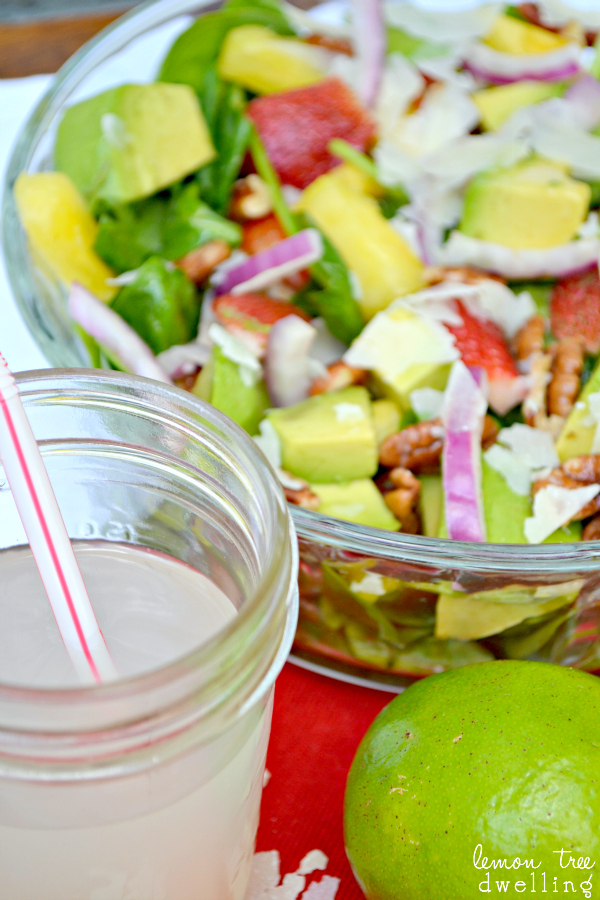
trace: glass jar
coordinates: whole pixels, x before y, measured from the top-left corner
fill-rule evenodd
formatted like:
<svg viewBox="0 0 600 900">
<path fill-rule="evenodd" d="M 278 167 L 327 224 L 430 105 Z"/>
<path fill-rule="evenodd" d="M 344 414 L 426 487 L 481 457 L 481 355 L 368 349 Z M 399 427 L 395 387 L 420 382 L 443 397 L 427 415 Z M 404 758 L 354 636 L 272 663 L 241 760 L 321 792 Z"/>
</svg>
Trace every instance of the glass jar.
<svg viewBox="0 0 600 900">
<path fill-rule="evenodd" d="M 177 559 L 212 579 L 239 611 L 219 633 L 188 654 L 155 671 L 96 687 L 49 689 L 0 684 L 0 895 L 3 900 L 200 900 L 242 900 L 249 875 L 257 825 L 270 723 L 274 682 L 289 652 L 297 618 L 297 546 L 282 492 L 256 446 L 239 428 L 206 404 L 172 387 L 116 373 L 57 370 L 26 373 L 18 377 L 22 397 L 72 540 L 142 548 Z M 26 541 L 0 467 L 0 554 Z"/>
<path fill-rule="evenodd" d="M 600 668 L 600 545 L 596 542 L 531 546 L 475 545 L 389 532 L 354 525 L 292 506 L 292 515 L 300 543 L 300 626 L 296 636 L 294 659 L 304 665 L 342 678 L 398 691 L 416 678 L 469 662 L 479 662 L 498 657 L 537 658 L 593 670 Z M 19 171 L 36 171 L 51 167 L 51 150 L 57 124 L 66 105 L 124 80 L 151 81 L 171 41 L 209 4 L 200 0 L 159 0 L 133 10 L 93 39 L 63 67 L 20 135 L 8 167 L 4 196 L 4 245 L 9 275 L 17 303 L 36 341 L 52 363 L 59 365 L 93 365 L 87 349 L 67 316 L 64 291 L 40 272 L 31 256 L 17 216 L 12 189 Z M 566 604 L 516 623 L 502 639 L 492 634 L 473 640 L 436 638 L 436 611 L 439 595 L 477 594 L 476 602 L 505 602 L 535 603 L 554 590 L 558 602 L 562 582 Z M 383 576 L 376 595 L 351 589 L 367 574 Z M 504 587 L 517 589 L 491 599 L 480 594 Z"/>
</svg>

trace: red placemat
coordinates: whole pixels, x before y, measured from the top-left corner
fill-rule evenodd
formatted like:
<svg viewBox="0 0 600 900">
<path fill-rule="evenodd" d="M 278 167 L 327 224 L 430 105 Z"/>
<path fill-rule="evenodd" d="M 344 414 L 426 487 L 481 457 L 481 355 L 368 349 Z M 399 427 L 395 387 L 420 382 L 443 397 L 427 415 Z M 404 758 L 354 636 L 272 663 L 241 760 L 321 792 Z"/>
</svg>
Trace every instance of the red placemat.
<svg viewBox="0 0 600 900">
<path fill-rule="evenodd" d="M 267 759 L 270 780 L 264 789 L 256 851 L 278 850 L 281 856 L 281 873 L 294 872 L 305 855 L 313 849 L 320 849 L 330 858 L 326 873 L 342 880 L 335 900 L 365 900 L 351 872 L 344 850 L 342 817 L 344 792 L 347 774 L 359 742 L 375 717 L 393 698 L 392 694 L 347 684 L 315 674 L 288 663 L 277 681 L 272 732 Z"/>
</svg>

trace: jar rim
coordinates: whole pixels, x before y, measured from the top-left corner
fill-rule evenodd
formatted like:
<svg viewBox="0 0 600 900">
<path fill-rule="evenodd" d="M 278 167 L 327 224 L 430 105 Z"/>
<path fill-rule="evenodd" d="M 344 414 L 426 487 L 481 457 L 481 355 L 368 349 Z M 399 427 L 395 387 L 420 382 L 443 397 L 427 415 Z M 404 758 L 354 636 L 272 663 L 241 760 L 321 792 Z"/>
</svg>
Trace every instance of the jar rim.
<svg viewBox="0 0 600 900">
<path fill-rule="evenodd" d="M 171 703 L 185 705 L 192 695 L 212 690 L 224 671 L 226 660 L 239 659 L 238 676 L 248 675 L 236 697 L 228 696 L 226 706 L 237 715 L 252 707 L 269 688 L 282 668 L 293 642 L 298 610 L 297 579 L 298 552 L 295 534 L 283 492 L 258 446 L 241 428 L 209 404 L 175 387 L 145 378 L 102 370 L 76 369 L 49 369 L 19 373 L 16 377 L 25 406 L 54 395 L 57 402 L 64 404 L 65 393 L 77 394 L 85 402 L 119 400 L 126 398 L 139 417 L 154 404 L 167 416 L 176 407 L 178 417 L 168 416 L 172 427 L 185 426 L 188 436 L 195 436 L 216 451 L 224 453 L 226 448 L 239 459 L 265 514 L 267 555 L 260 555 L 256 581 L 248 592 L 238 614 L 212 638 L 176 660 L 148 672 L 99 685 L 43 688 L 0 683 L 0 733 L 6 729 L 5 712 L 19 707 L 25 710 L 51 709 L 60 716 L 61 711 L 69 710 L 76 716 L 92 708 L 104 710 L 99 717 L 119 727 L 131 718 L 130 710 L 122 722 L 111 717 L 113 711 L 134 698 L 145 698 L 142 715 L 162 714 Z M 27 712 L 16 715 L 15 721 L 27 722 Z M 220 701 L 214 700 L 206 709 L 212 713 Z"/>
</svg>

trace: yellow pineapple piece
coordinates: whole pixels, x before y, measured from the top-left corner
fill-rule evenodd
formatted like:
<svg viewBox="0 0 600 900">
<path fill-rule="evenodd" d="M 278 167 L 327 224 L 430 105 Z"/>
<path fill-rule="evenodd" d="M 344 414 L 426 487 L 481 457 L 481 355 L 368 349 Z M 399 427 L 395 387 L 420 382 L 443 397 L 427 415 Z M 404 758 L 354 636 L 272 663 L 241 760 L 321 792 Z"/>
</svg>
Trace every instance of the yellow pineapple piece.
<svg viewBox="0 0 600 900">
<path fill-rule="evenodd" d="M 487 44 L 497 51 L 514 54 L 534 54 L 554 51 L 559 49 L 569 42 L 566 38 L 559 34 L 550 32 L 543 28 L 507 15 L 500 15 L 495 21 L 491 30 L 484 39 Z"/>
<path fill-rule="evenodd" d="M 115 274 L 94 251 L 94 247 L 98 226 L 88 209 L 83 198 L 69 178 L 61 172 L 45 172 L 32 174 L 21 173 L 15 184 L 15 196 L 21 221 L 26 232 L 32 249 L 44 268 L 68 286 L 74 281 L 78 281 L 100 299 L 108 301 L 115 295 L 117 289 L 106 284 L 106 280 Z"/>
<path fill-rule="evenodd" d="M 298 209 L 307 214 L 329 239 L 348 266 L 357 276 L 362 295 L 358 301 L 364 317 L 367 321 L 397 298 L 423 288 L 423 265 L 407 243 L 386 220 L 374 198 L 358 191 L 355 186 L 346 182 L 334 172 L 319 177 L 305 189 L 298 203 Z"/>
<path fill-rule="evenodd" d="M 225 80 L 233 82 L 255 93 L 262 94 L 291 90 L 311 85 L 325 78 L 324 53 L 322 49 L 294 38 L 282 37 L 267 27 L 256 25 L 245 25 L 230 30 L 223 43 L 217 65 L 219 75 Z"/>
</svg>

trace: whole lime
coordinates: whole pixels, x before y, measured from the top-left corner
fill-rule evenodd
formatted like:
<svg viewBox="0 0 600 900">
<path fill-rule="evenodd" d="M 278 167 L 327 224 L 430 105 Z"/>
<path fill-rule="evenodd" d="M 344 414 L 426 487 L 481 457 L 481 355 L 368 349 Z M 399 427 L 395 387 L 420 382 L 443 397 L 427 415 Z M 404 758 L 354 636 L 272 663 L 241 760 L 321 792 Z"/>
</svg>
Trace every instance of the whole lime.
<svg viewBox="0 0 600 900">
<path fill-rule="evenodd" d="M 416 683 L 385 708 L 366 733 L 350 769 L 346 792 L 344 817 L 346 850 L 355 875 L 369 900 L 463 900 L 508 894 L 576 893 L 579 897 L 600 896 L 600 680 L 590 674 L 544 663 L 501 661 L 463 667 Z"/>
</svg>

